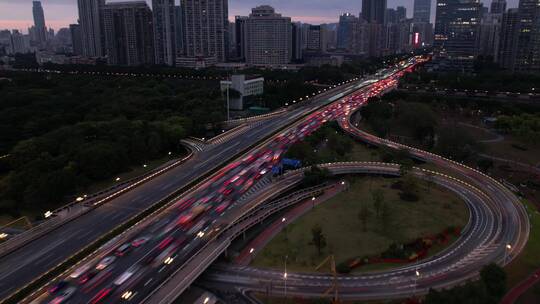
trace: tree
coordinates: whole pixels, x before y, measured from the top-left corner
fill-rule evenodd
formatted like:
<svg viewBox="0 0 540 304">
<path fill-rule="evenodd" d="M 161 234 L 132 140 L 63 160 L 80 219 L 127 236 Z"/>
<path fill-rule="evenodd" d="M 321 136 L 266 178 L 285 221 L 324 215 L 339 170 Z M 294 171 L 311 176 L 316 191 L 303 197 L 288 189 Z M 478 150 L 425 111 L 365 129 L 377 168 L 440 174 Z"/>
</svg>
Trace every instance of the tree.
<svg viewBox="0 0 540 304">
<path fill-rule="evenodd" d="M 498 302 L 505 294 L 507 290 L 506 284 L 507 278 L 505 271 L 500 267 L 496 264 L 492 263 L 481 268 L 480 275 L 482 281 L 485 285 L 488 293 Z"/>
<path fill-rule="evenodd" d="M 312 235 L 312 240 L 310 244 L 315 246 L 317 249 L 318 254 L 320 257 L 323 248 L 325 248 L 327 244 L 326 239 L 323 233 L 322 228 L 319 224 L 316 224 L 312 229 L 311 231 Z"/>
<path fill-rule="evenodd" d="M 389 224 L 391 216 L 391 211 L 392 211 L 388 203 L 384 202 L 383 201 L 381 208 L 381 214 L 380 216 L 381 222 L 383 226 L 383 229 L 385 232 Z"/>
<path fill-rule="evenodd" d="M 417 179 L 413 176 L 407 175 L 403 180 L 403 181 L 401 185 L 401 190 L 400 195 L 401 199 L 408 201 L 417 201 L 419 198 L 418 193 L 418 189 L 419 187 Z"/>
<path fill-rule="evenodd" d="M 371 215 L 371 213 L 367 205 L 368 204 L 363 203 L 358 214 L 358 217 L 362 224 L 362 228 L 365 233 L 367 230 L 367 224 L 368 220 Z"/>
<path fill-rule="evenodd" d="M 384 193 L 381 189 L 377 189 L 371 192 L 372 196 L 372 198 L 376 214 L 377 217 L 380 217 L 381 209 L 384 203 Z"/>
</svg>

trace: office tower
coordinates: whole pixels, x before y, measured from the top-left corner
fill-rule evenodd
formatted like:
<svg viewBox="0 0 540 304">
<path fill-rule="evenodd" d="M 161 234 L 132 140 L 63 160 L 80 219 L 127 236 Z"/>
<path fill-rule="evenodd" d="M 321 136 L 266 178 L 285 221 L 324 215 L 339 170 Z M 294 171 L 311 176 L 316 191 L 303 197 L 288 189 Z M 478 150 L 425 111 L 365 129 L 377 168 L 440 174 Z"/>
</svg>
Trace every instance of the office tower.
<svg viewBox="0 0 540 304">
<path fill-rule="evenodd" d="M 463 71 L 471 69 L 476 52 L 476 45 L 478 37 L 478 27 L 480 20 L 480 14 L 481 6 L 479 0 L 437 0 L 435 32 L 435 47 L 438 48 L 440 59 L 445 58 L 444 63 L 448 65 L 442 68 L 454 69 Z"/>
<path fill-rule="evenodd" d="M 540 0 L 519 0 L 519 20 L 520 20 L 517 50 L 517 54 L 516 56 L 514 70 L 530 72 L 540 70 Z"/>
<path fill-rule="evenodd" d="M 144 0 L 131 2 L 114 2 L 106 4 L 102 9 L 105 37 L 106 52 L 108 64 L 115 65 L 124 65 L 135 66 L 145 64 L 154 64 L 154 58 L 153 17 L 152 12 Z"/>
<path fill-rule="evenodd" d="M 47 29 L 45 23 L 45 19 L 43 9 L 40 1 L 33 1 L 33 13 L 35 32 L 35 40 L 40 46 L 44 46 L 47 40 L 47 34 L 48 36 Z"/>
<path fill-rule="evenodd" d="M 182 9 L 180 5 L 174 7 L 175 15 L 175 28 L 176 26 L 175 33 L 175 42 L 176 46 L 175 48 L 176 52 L 175 57 L 179 56 L 183 51 L 183 41 L 184 33 L 183 35 Z"/>
<path fill-rule="evenodd" d="M 302 24 L 298 22 L 296 22 L 291 24 L 292 49 L 291 54 L 292 52 L 292 61 L 293 61 L 297 62 L 302 60 L 303 58 L 302 36 Z"/>
<path fill-rule="evenodd" d="M 79 22 L 81 27 L 82 45 L 83 55 L 90 57 L 101 57 L 105 56 L 103 26 L 103 20 L 101 17 L 101 9 L 105 4 L 105 0 L 78 0 Z"/>
<path fill-rule="evenodd" d="M 72 50 L 73 54 L 78 55 L 82 55 L 82 39 L 81 26 L 78 24 L 70 24 L 69 29 L 70 29 L 72 44 Z"/>
<path fill-rule="evenodd" d="M 414 23 L 413 21 L 412 28 L 411 43 L 413 48 L 419 48 L 433 45 L 433 25 L 430 23 Z"/>
<path fill-rule="evenodd" d="M 228 0 L 208 0 L 204 1 L 196 0 L 181 0 L 183 29 L 184 33 L 184 47 L 183 56 L 190 58 L 212 58 L 218 62 L 225 62 L 226 58 L 228 43 Z"/>
<path fill-rule="evenodd" d="M 235 40 L 236 57 L 241 60 L 245 60 L 245 21 L 249 18 L 246 16 L 235 16 L 235 36 L 236 42 Z"/>
<path fill-rule="evenodd" d="M 246 21 L 246 63 L 253 65 L 282 65 L 287 64 L 291 61 L 292 55 L 292 39 L 291 18 L 285 17 L 275 12 L 274 7 L 263 5 L 252 9 L 252 12 Z"/>
<path fill-rule="evenodd" d="M 505 12 L 506 10 L 507 3 L 506 0 L 493 0 L 491 4 L 490 14 L 501 14 Z"/>
<path fill-rule="evenodd" d="M 174 65 L 176 56 L 176 30 L 175 5 L 174 0 L 152 0 L 154 35 L 155 61 L 156 64 L 163 64 L 171 66 Z"/>
<path fill-rule="evenodd" d="M 478 50 L 478 54 L 487 57 L 491 57 L 496 63 L 499 52 L 501 30 L 501 26 L 503 15 L 501 14 L 494 14 L 488 13 L 482 18 L 479 30 Z"/>
<path fill-rule="evenodd" d="M 511 70 L 514 70 L 515 62 L 517 54 L 518 41 L 520 29 L 519 9 L 515 8 L 516 9 L 510 9 L 503 14 L 501 25 L 501 35 L 500 40 L 499 53 L 497 57 L 498 62 L 501 67 Z"/>
<path fill-rule="evenodd" d="M 309 25 L 308 27 L 307 38 L 307 44 L 306 48 L 308 51 L 317 52 L 325 52 L 326 50 L 324 27 L 320 25 Z"/>
<path fill-rule="evenodd" d="M 27 53 L 29 50 L 29 44 L 25 39 L 24 35 L 17 30 L 13 30 L 11 34 L 11 38 L 10 45 L 11 53 L 15 54 L 18 53 Z"/>
<path fill-rule="evenodd" d="M 398 6 L 396 9 L 396 20 L 397 22 L 401 22 L 405 20 L 407 18 L 406 15 L 406 8 L 402 6 Z"/>
<path fill-rule="evenodd" d="M 351 50 L 353 45 L 353 37 L 354 29 L 356 25 L 359 21 L 357 17 L 352 14 L 347 13 L 340 16 L 339 21 L 337 36 L 337 48 L 344 50 Z"/>
<path fill-rule="evenodd" d="M 390 8 L 389 7 L 386 11 L 386 23 L 396 23 L 398 22 L 397 13 L 396 9 Z"/>
<path fill-rule="evenodd" d="M 431 10 L 431 1 L 433 0 L 414 0 L 413 19 L 414 23 L 428 23 L 430 22 Z"/>
<path fill-rule="evenodd" d="M 362 0 L 362 17 L 366 22 L 370 23 L 385 24 L 385 17 L 387 6 L 387 0 Z"/>
</svg>

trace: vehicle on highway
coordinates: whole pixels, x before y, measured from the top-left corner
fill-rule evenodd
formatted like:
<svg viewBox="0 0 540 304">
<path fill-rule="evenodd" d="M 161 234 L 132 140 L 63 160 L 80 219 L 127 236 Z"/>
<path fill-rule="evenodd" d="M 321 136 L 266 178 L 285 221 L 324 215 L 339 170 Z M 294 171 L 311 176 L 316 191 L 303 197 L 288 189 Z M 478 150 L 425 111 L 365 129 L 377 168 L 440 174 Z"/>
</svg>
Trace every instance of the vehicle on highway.
<svg viewBox="0 0 540 304">
<path fill-rule="evenodd" d="M 116 249 L 114 254 L 119 257 L 123 256 L 128 253 L 131 248 L 131 243 L 126 243 L 120 246 Z"/>
<path fill-rule="evenodd" d="M 56 297 L 52 299 L 49 303 L 54 304 L 66 303 L 69 299 L 73 296 L 77 289 L 76 287 L 68 287 L 58 293 Z"/>
<path fill-rule="evenodd" d="M 116 259 L 116 257 L 112 256 L 108 256 L 104 258 L 95 266 L 96 270 L 102 270 L 106 268 L 112 264 Z"/>
<path fill-rule="evenodd" d="M 131 246 L 135 248 L 137 248 L 143 245 L 151 239 L 151 237 L 149 236 L 145 236 L 138 238 L 132 241 Z"/>
</svg>

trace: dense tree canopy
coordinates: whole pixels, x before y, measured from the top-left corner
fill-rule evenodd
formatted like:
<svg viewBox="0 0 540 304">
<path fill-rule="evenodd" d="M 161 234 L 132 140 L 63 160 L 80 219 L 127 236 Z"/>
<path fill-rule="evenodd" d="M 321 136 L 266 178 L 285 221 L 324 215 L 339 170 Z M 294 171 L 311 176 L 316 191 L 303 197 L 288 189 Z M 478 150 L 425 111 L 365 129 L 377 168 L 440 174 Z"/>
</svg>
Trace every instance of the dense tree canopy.
<svg viewBox="0 0 540 304">
<path fill-rule="evenodd" d="M 110 178 L 132 167 L 163 156 L 170 151 L 183 151 L 179 141 L 189 135 L 204 135 L 224 119 L 225 104 L 215 82 L 199 82 L 175 80 L 160 80 L 148 78 L 116 78 L 84 76 L 31 74 L 12 73 L 7 75 L 13 81 L 0 83 L 0 92 L 2 99 L 0 106 L 0 154 L 10 156 L 2 160 L 0 175 L 0 208 L 15 214 L 22 210 L 52 208 L 64 202 L 67 196 L 83 190 L 94 182 Z"/>
</svg>

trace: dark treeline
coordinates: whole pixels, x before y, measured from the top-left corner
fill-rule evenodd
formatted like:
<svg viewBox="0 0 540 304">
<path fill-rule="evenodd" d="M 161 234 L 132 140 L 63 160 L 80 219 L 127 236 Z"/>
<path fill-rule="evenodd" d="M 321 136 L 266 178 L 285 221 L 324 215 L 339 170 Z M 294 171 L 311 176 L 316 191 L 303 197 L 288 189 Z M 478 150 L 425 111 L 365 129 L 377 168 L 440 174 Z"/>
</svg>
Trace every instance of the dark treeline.
<svg viewBox="0 0 540 304">
<path fill-rule="evenodd" d="M 12 81 L 0 81 L 0 154 L 10 156 L 1 160 L 0 169 L 0 208 L 15 215 L 24 210 L 51 208 L 63 203 L 66 197 L 84 189 L 97 181 L 105 180 L 132 167 L 163 156 L 172 151 L 177 154 L 185 152 L 179 143 L 181 139 L 191 135 L 206 135 L 219 122 L 224 120 L 225 105 L 217 86 L 206 82 L 194 82 L 175 80 L 160 80 L 148 78 L 130 78 L 10 73 L 3 75 Z"/>
</svg>

